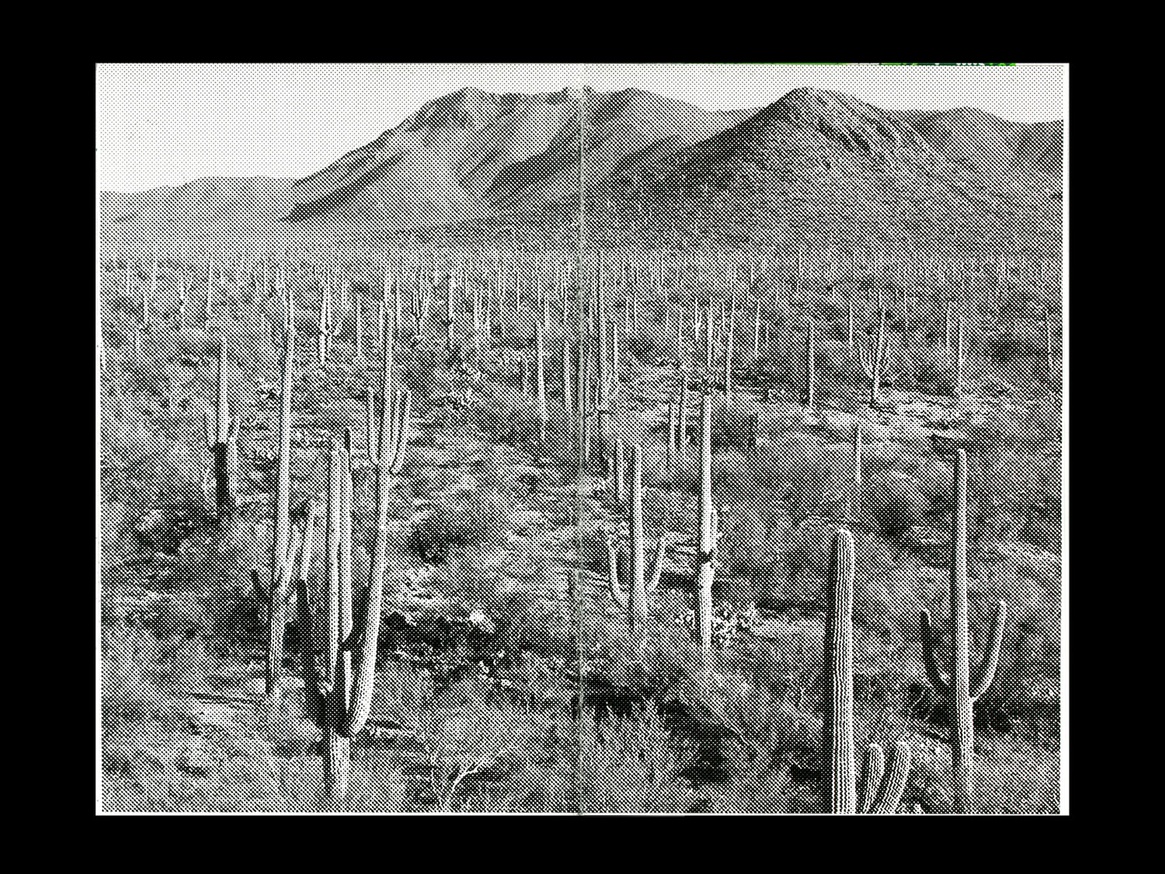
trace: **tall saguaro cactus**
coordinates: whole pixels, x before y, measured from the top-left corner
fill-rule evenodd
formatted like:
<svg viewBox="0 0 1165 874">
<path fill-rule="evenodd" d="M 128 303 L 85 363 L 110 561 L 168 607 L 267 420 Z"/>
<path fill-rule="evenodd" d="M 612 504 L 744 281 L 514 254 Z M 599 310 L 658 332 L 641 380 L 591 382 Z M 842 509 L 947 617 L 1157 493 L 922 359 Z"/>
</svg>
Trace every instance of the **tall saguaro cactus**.
<svg viewBox="0 0 1165 874">
<path fill-rule="evenodd" d="M 896 377 L 887 373 L 888 334 L 886 328 L 886 309 L 882 291 L 878 292 L 878 311 L 876 335 L 859 346 L 860 357 L 862 368 L 871 385 L 869 404 L 874 407 L 879 403 L 882 383 L 887 380 L 892 380 Z"/>
<path fill-rule="evenodd" d="M 965 327 L 963 317 L 961 313 L 956 318 L 955 343 L 952 353 L 952 380 L 951 391 L 952 397 L 957 403 L 962 397 L 965 362 Z"/>
<path fill-rule="evenodd" d="M 807 408 L 811 410 L 815 407 L 816 397 L 815 350 L 815 338 L 814 321 L 811 309 L 807 314 L 806 339 L 804 358 L 804 380 L 803 399 Z"/>
<path fill-rule="evenodd" d="M 294 372 L 294 336 L 286 334 L 282 368 L 279 427 L 278 470 L 274 501 L 274 521 L 270 600 L 266 692 L 269 698 L 278 697 L 278 682 L 282 664 L 286 623 L 285 607 L 287 602 L 294 552 L 290 544 L 290 437 L 292 408 L 291 403 Z"/>
<path fill-rule="evenodd" d="M 535 389 L 538 423 L 538 440 L 541 451 L 545 452 L 547 444 L 548 416 L 548 407 L 546 387 L 544 326 L 540 319 L 535 319 L 535 364 L 534 369 Z"/>
<path fill-rule="evenodd" d="M 825 669 L 827 688 L 825 707 L 824 740 L 827 775 L 825 788 L 827 809 L 831 813 L 853 813 L 856 808 L 854 762 L 853 714 L 853 638 L 852 619 L 855 569 L 853 536 L 849 531 L 838 530 L 831 547 L 826 606 Z"/>
<path fill-rule="evenodd" d="M 700 488 L 698 503 L 699 525 L 695 611 L 695 624 L 701 650 L 706 653 L 711 650 L 712 624 L 712 587 L 713 583 L 716 540 L 716 525 L 712 500 L 712 454 L 711 425 L 712 413 L 711 396 L 706 391 L 701 398 Z"/>
<path fill-rule="evenodd" d="M 325 792 L 330 801 L 341 800 L 347 795 L 350 770 L 351 738 L 363 730 L 370 713 L 381 612 L 383 579 L 387 565 L 387 473 L 382 465 L 378 479 L 377 510 L 377 534 L 368 589 L 359 629 L 354 627 L 352 539 L 353 509 L 350 457 L 339 438 L 334 438 L 329 458 L 324 596 L 325 624 L 322 671 L 316 673 L 312 639 L 313 614 L 309 604 L 306 582 L 307 560 L 302 561 L 299 581 L 301 634 L 305 641 L 305 666 L 309 713 L 318 719 L 324 735 L 324 766 Z M 310 543 L 311 521 L 309 517 L 305 542 Z"/>
<path fill-rule="evenodd" d="M 855 782 L 855 756 L 853 704 L 853 677 L 854 653 L 852 617 L 854 597 L 855 560 L 854 538 L 851 532 L 840 528 L 836 533 L 831 547 L 826 601 L 827 621 L 825 644 L 825 666 L 827 690 L 823 736 L 826 767 L 825 796 L 827 812 L 835 814 L 871 813 L 891 814 L 896 811 L 908 778 L 912 747 L 904 740 L 900 740 L 891 752 L 890 769 L 886 771 L 882 748 L 876 744 L 870 744 L 865 755 L 860 791 Z"/>
<path fill-rule="evenodd" d="M 220 519 L 230 515 L 237 505 L 238 483 L 238 441 L 240 430 L 240 418 L 231 416 L 228 402 L 225 366 L 226 357 L 225 343 L 220 343 L 217 370 L 217 410 L 207 409 L 205 419 L 206 441 L 213 454 L 216 489 L 216 503 Z"/>
<path fill-rule="evenodd" d="M 645 631 L 649 616 L 649 595 L 658 588 L 668 541 L 666 533 L 661 534 L 651 568 L 647 569 L 645 562 L 643 503 L 642 498 L 643 460 L 641 444 L 632 446 L 630 469 L 630 492 L 628 516 L 629 526 L 629 579 L 622 581 L 627 591 L 626 595 L 621 592 L 618 554 L 614 536 L 608 532 L 609 590 L 617 606 L 627 614 L 632 632 L 641 634 Z"/>
<path fill-rule="evenodd" d="M 987 648 L 972 677 L 970 670 L 970 651 L 967 558 L 967 463 L 965 449 L 957 449 L 954 476 L 954 515 L 952 525 L 952 562 L 950 580 L 953 640 L 949 674 L 940 668 L 937 654 L 938 642 L 929 611 L 922 610 L 920 617 L 925 666 L 931 683 L 938 692 L 949 697 L 951 704 L 951 737 L 954 779 L 954 805 L 956 813 L 974 813 L 973 750 L 974 746 L 973 707 L 975 702 L 991 685 L 997 668 L 1006 619 L 1006 604 L 1001 599 L 997 604 Z"/>
</svg>

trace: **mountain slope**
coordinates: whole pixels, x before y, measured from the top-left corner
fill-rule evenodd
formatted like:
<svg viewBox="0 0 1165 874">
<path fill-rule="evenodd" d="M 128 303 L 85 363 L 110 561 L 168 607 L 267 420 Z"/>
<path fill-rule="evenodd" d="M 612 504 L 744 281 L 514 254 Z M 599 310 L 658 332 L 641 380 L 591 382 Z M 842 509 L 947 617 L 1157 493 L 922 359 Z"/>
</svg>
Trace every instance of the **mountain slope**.
<svg viewBox="0 0 1165 874">
<path fill-rule="evenodd" d="M 1010 122 L 976 108 L 960 108 L 930 112 L 914 111 L 895 114 L 920 133 L 930 146 L 950 160 L 977 172 L 993 176 L 1012 173 L 1029 174 L 1044 174 L 1058 179 L 1061 175 L 1063 146 L 1063 125 L 1061 121 L 1028 123 Z"/>
<path fill-rule="evenodd" d="M 979 247 L 1058 246 L 1061 208 L 1047 177 L 1023 165 L 1011 172 L 985 175 L 947 156 L 964 150 L 963 144 L 942 140 L 938 149 L 902 114 L 884 111 L 844 94 L 801 87 L 732 128 L 607 181 L 588 209 L 587 235 L 590 239 L 651 245 L 694 245 L 706 239 L 732 243 L 794 244 L 798 241 L 893 248 L 907 240 L 924 248 L 971 251 Z"/>
<path fill-rule="evenodd" d="M 717 113 L 634 89 L 601 95 L 589 89 L 541 94 L 490 94 L 469 87 L 427 103 L 394 128 L 307 177 L 297 180 L 201 180 L 176 188 L 161 188 L 135 196 L 107 195 L 102 200 L 107 230 L 146 238 L 196 234 L 203 237 L 242 236 L 392 235 L 448 223 L 488 220 L 501 214 L 546 215 L 552 204 L 577 200 L 580 175 L 580 107 L 585 107 L 588 128 L 587 175 L 597 179 L 648 150 L 652 157 L 664 156 L 740 122 L 749 112 Z"/>
</svg>

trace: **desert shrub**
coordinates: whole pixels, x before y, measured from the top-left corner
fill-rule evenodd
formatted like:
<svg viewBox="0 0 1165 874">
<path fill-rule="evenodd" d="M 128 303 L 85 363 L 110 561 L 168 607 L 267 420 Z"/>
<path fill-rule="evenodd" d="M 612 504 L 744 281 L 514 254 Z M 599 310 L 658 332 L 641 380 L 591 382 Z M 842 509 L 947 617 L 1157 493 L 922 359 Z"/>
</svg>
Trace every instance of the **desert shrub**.
<svg viewBox="0 0 1165 874">
<path fill-rule="evenodd" d="M 642 334 L 627 340 L 624 347 L 621 351 L 621 364 L 624 359 L 622 352 L 626 352 L 629 357 L 627 363 L 631 363 L 630 358 L 641 363 L 653 364 L 658 361 L 671 359 L 675 357 L 674 337 L 664 337 L 654 333 L 646 335 Z"/>
<path fill-rule="evenodd" d="M 399 754 L 391 750 L 376 747 L 364 748 L 356 747 L 353 752 L 350 776 L 349 792 L 343 805 L 344 812 L 402 812 L 414 810 L 409 785 L 403 773 L 404 764 Z"/>
<path fill-rule="evenodd" d="M 652 813 L 685 812 L 694 804 L 698 797 L 679 773 L 683 766 L 676 743 L 664 728 L 664 720 L 657 708 L 650 707 L 635 718 L 617 720 L 613 725 L 584 719 L 579 727 L 580 758 L 579 787 L 581 810 L 588 812 L 625 812 Z"/>
<path fill-rule="evenodd" d="M 416 410 L 427 410 L 436 399 L 456 394 L 461 386 L 461 378 L 449 365 L 449 354 L 442 346 L 424 344 L 412 349 L 402 349 L 397 352 L 400 377 L 411 393 Z"/>
<path fill-rule="evenodd" d="M 724 566 L 728 575 L 726 596 L 735 603 L 745 604 L 749 601 L 768 603 L 778 598 L 781 582 L 787 573 L 786 542 L 791 523 L 789 516 L 776 501 L 768 500 L 757 494 L 757 500 L 736 504 L 721 522 L 722 539 L 720 545 Z"/>
<path fill-rule="evenodd" d="M 950 391 L 953 378 L 953 352 L 948 351 L 940 344 L 913 348 L 912 352 L 914 375 L 917 385 L 927 388 L 937 393 L 946 393 Z"/>
<path fill-rule="evenodd" d="M 931 503 L 917 479 L 898 471 L 887 471 L 868 478 L 864 486 L 862 508 L 874 521 L 879 532 L 888 537 L 898 536 L 910 527 L 926 525 L 930 517 Z"/>
<path fill-rule="evenodd" d="M 996 432 L 976 431 L 975 454 L 970 456 L 969 497 L 972 535 L 976 540 L 1020 538 L 1047 549 L 1059 550 L 1062 479 L 1060 457 L 1022 448 L 1008 448 L 1005 439 Z"/>
<path fill-rule="evenodd" d="M 713 400 L 712 435 L 713 450 L 728 447 L 747 448 L 759 436 L 759 404 L 745 399 L 736 399 L 731 406 L 726 403 L 722 395 L 716 395 Z"/>
<path fill-rule="evenodd" d="M 1032 743 L 1012 733 L 993 739 L 992 755 L 984 757 L 983 766 L 976 765 L 976 792 L 980 809 L 986 813 L 1009 814 L 1054 814 L 1060 811 L 1060 756 L 1058 744 Z"/>
<path fill-rule="evenodd" d="M 846 468 L 836 464 L 811 435 L 790 433 L 746 453 L 730 452 L 718 453 L 713 460 L 713 490 L 718 500 L 734 509 L 743 504 L 757 502 L 778 504 L 795 517 L 822 512 L 847 494 Z"/>
<path fill-rule="evenodd" d="M 155 637 L 144 629 L 116 626 L 103 628 L 101 638 L 101 699 L 103 731 L 107 733 L 123 723 L 160 718 L 169 701 L 169 696 L 156 684 L 153 672 L 161 659 L 162 647 Z"/>
<path fill-rule="evenodd" d="M 419 801 L 428 809 L 455 810 L 478 809 L 554 810 L 572 801 L 570 760 L 577 761 L 578 747 L 562 713 L 532 711 L 497 693 L 487 679 L 468 677 L 454 683 L 435 697 L 433 705 L 414 715 L 417 737 L 431 771 Z"/>
<path fill-rule="evenodd" d="M 474 406 L 472 415 L 473 423 L 493 440 L 511 446 L 527 449 L 536 447 L 538 439 L 538 417 L 536 399 L 533 395 L 525 395 L 508 386 L 495 385 L 490 387 L 489 395 Z M 560 428 L 558 433 L 565 434 L 565 428 Z"/>
<path fill-rule="evenodd" d="M 407 539 L 408 549 L 425 561 L 432 563 L 445 563 L 453 549 L 493 549 L 503 541 L 509 526 L 510 506 L 503 496 L 494 491 L 479 491 L 447 496 L 438 501 L 429 513 L 412 528 Z"/>
<path fill-rule="evenodd" d="M 209 461 L 187 445 L 174 441 L 161 432 L 156 422 L 140 422 L 130 425 L 105 420 L 102 430 L 102 495 L 107 503 L 124 505 L 121 520 L 132 525 L 140 547 L 152 550 L 174 552 L 184 531 L 207 524 L 213 516 L 212 501 L 203 484 Z"/>
<path fill-rule="evenodd" d="M 1023 354 L 1031 354 L 1029 344 L 1025 344 L 1020 334 L 1012 328 L 1002 328 L 990 333 L 981 344 L 986 357 L 1001 363 L 1007 363 Z"/>
</svg>

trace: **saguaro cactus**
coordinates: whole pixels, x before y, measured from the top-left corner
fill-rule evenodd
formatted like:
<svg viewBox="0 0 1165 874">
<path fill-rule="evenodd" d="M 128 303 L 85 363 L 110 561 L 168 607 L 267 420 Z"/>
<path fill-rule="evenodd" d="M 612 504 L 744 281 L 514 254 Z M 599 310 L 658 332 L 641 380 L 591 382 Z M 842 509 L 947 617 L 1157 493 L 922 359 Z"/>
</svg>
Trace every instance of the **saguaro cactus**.
<svg viewBox="0 0 1165 874">
<path fill-rule="evenodd" d="M 957 402 L 961 399 L 963 385 L 965 361 L 965 331 L 963 315 L 959 314 L 956 319 L 955 344 L 952 354 L 952 379 L 951 390 L 952 398 Z"/>
<path fill-rule="evenodd" d="M 892 380 L 897 377 L 887 373 L 888 334 L 886 330 L 886 311 L 882 291 L 878 292 L 878 318 L 876 335 L 859 346 L 860 359 L 862 368 L 871 385 L 869 405 L 875 407 L 879 402 L 882 383 L 887 380 Z"/>
<path fill-rule="evenodd" d="M 855 779 L 853 697 L 853 632 L 852 615 L 854 595 L 855 557 L 854 539 L 851 532 L 840 528 L 836 533 L 831 548 L 826 602 L 827 622 L 825 645 L 825 666 L 827 689 L 823 737 L 826 766 L 825 796 L 827 812 L 836 814 L 869 813 L 895 813 L 910 773 L 911 746 L 901 739 L 892 750 L 889 770 L 885 772 L 883 752 L 878 744 L 870 744 L 865 758 L 860 792 L 856 791 Z"/>
<path fill-rule="evenodd" d="M 855 420 L 853 425 L 852 446 L 852 494 L 850 504 L 850 514 L 851 520 L 856 519 L 861 509 L 862 475 L 862 428 L 860 420 Z"/>
<path fill-rule="evenodd" d="M 227 396 L 227 384 L 225 370 L 225 343 L 220 343 L 217 370 L 217 408 L 213 411 L 207 407 L 205 418 L 205 425 L 207 444 L 213 454 L 216 489 L 216 502 L 220 519 L 232 513 L 237 504 L 238 482 L 238 441 L 240 430 L 240 418 L 231 416 Z"/>
<path fill-rule="evenodd" d="M 325 279 L 320 282 L 321 296 L 321 308 L 317 339 L 318 362 L 321 366 L 325 365 L 330 351 L 333 339 L 342 331 L 342 315 L 336 316 L 333 300 L 333 292 L 329 280 Z"/>
<path fill-rule="evenodd" d="M 880 815 L 896 813 L 908 780 L 912 757 L 912 748 L 907 740 L 901 738 L 891 750 L 889 768 L 885 768 L 884 754 L 880 745 L 872 742 L 867 748 L 857 800 L 857 812 Z"/>
<path fill-rule="evenodd" d="M 973 704 L 992 684 L 998 663 L 1006 619 L 1006 604 L 1001 599 L 997 604 L 987 648 L 972 677 L 970 670 L 970 653 L 967 562 L 967 467 L 965 449 L 957 449 L 954 476 L 954 497 L 955 507 L 952 529 L 951 603 L 953 634 L 952 656 L 947 673 L 940 668 L 937 653 L 938 642 L 928 609 L 921 611 L 920 617 L 925 667 L 929 678 L 936 691 L 949 697 L 951 704 L 951 735 L 954 781 L 954 805 L 956 813 L 974 813 L 973 788 L 973 755 L 974 745 Z"/>
<path fill-rule="evenodd" d="M 826 789 L 826 805 L 829 813 L 853 813 L 856 807 L 855 788 L 853 722 L 853 641 L 852 618 L 854 578 L 854 542 L 851 532 L 838 530 L 831 547 L 826 606 L 825 669 L 827 692 L 825 706 L 824 743 L 827 772 Z"/>
<path fill-rule="evenodd" d="M 609 588 L 616 605 L 627 613 L 632 633 L 642 633 L 646 628 L 649 615 L 649 595 L 656 590 L 661 577 L 664 557 L 667 546 L 667 534 L 661 534 L 650 571 L 646 569 L 645 560 L 642 491 L 643 458 L 641 445 L 636 444 L 632 447 L 630 468 L 629 531 L 629 579 L 624 581 L 628 594 L 621 593 L 618 553 L 614 537 L 609 531 L 607 539 L 609 566 Z"/>
<path fill-rule="evenodd" d="M 387 480 L 383 467 L 378 479 L 377 532 L 370 580 L 360 627 L 354 630 L 352 570 L 352 490 L 350 456 L 338 438 L 334 440 L 329 458 L 324 605 L 326 610 L 322 673 L 316 673 L 312 633 L 313 617 L 306 586 L 308 560 L 302 560 L 299 584 L 301 633 L 305 641 L 305 678 L 309 713 L 319 720 L 325 743 L 324 771 L 326 796 L 331 800 L 341 800 L 347 793 L 350 770 L 350 739 L 364 729 L 371 707 L 387 548 Z M 304 540 L 309 545 L 312 521 L 309 517 Z M 352 670 L 352 653 L 356 656 L 355 675 Z"/>
<path fill-rule="evenodd" d="M 698 505 L 699 522 L 695 611 L 695 626 L 702 652 L 709 652 L 711 648 L 712 606 L 712 587 L 713 583 L 716 540 L 716 525 L 712 500 L 712 474 L 711 465 L 712 455 L 711 426 L 712 413 L 711 396 L 705 391 L 701 399 L 700 487 Z"/>
<path fill-rule="evenodd" d="M 546 388 L 544 328 L 541 320 L 535 319 L 535 361 L 534 366 L 535 392 L 538 422 L 538 439 L 540 450 L 545 451 L 547 444 L 548 416 L 548 406 Z"/>
<path fill-rule="evenodd" d="M 804 380 L 803 399 L 807 408 L 811 410 L 815 407 L 816 393 L 815 364 L 815 339 L 814 322 L 811 310 L 807 315 L 806 340 L 804 358 Z"/>
<path fill-rule="evenodd" d="M 285 608 L 289 593 L 294 550 L 289 541 L 290 527 L 289 505 L 290 497 L 290 438 L 292 409 L 291 405 L 294 370 L 294 337 L 289 333 L 286 337 L 282 366 L 279 430 L 278 470 L 274 501 L 274 520 L 266 690 L 267 697 L 272 698 L 278 697 L 278 682 L 282 664 L 286 621 Z"/>
</svg>

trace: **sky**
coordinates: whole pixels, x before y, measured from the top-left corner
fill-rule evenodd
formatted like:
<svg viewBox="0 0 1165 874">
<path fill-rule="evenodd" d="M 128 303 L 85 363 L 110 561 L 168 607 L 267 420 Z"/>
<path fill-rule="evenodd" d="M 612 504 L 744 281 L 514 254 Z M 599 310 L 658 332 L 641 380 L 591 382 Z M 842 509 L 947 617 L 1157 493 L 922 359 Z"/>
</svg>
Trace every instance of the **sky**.
<svg viewBox="0 0 1165 874">
<path fill-rule="evenodd" d="M 207 176 L 305 176 L 399 124 L 425 102 L 468 86 L 491 92 L 547 93 L 585 84 L 599 92 L 638 87 L 713 110 L 764 107 L 796 87 L 809 86 L 845 92 L 884 109 L 946 109 L 971 105 L 1015 122 L 1063 119 L 1067 75 L 1063 65 L 1037 64 L 1008 67 L 885 67 L 870 65 L 711 64 L 99 64 L 97 70 L 97 181 L 99 190 L 138 191 L 162 185 L 176 185 Z"/>
</svg>

